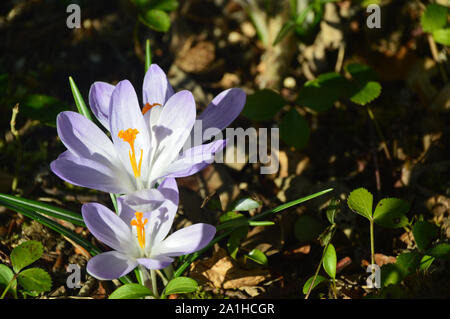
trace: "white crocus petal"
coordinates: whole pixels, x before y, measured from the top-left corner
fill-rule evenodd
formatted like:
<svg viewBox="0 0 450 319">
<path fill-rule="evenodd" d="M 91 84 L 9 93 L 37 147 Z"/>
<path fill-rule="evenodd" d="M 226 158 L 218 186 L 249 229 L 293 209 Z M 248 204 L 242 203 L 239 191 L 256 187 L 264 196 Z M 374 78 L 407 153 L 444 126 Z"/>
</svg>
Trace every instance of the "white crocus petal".
<svg viewBox="0 0 450 319">
<path fill-rule="evenodd" d="M 149 173 L 148 161 L 150 149 L 150 136 L 141 111 L 135 91 L 130 82 L 125 80 L 118 83 L 111 96 L 109 120 L 110 124 L 111 135 L 115 146 L 124 165 L 132 176 L 141 178 L 145 178 Z M 128 130 L 137 130 L 138 133 L 133 135 L 128 141 L 123 137 L 119 137 L 122 131 L 128 134 Z M 133 167 L 130 156 L 134 146 L 134 158 L 135 162 Z M 137 181 L 136 186 L 138 190 L 143 187 Z"/>
</svg>

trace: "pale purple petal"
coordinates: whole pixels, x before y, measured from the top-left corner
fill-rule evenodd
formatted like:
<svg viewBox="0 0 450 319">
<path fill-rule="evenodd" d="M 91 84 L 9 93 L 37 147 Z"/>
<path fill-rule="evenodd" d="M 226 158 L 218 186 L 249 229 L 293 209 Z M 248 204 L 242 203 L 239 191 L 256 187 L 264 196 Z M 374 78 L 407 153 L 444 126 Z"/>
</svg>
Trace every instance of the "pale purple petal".
<svg viewBox="0 0 450 319">
<path fill-rule="evenodd" d="M 213 238 L 216 232 L 216 230 L 214 226 L 207 224 L 200 223 L 180 229 L 169 236 L 157 246 L 154 248 L 155 252 L 154 258 L 161 256 L 178 256 L 188 254 L 199 250 L 205 247 Z"/>
<path fill-rule="evenodd" d="M 168 80 L 166 75 L 162 69 L 156 64 L 152 64 L 149 68 L 145 75 L 143 83 L 143 102 L 144 106 L 147 103 L 152 104 L 157 103 L 163 106 L 166 102 L 174 93 L 173 89 Z"/>
<path fill-rule="evenodd" d="M 57 119 L 57 129 L 58 135 L 65 146 L 75 155 L 93 160 L 102 161 L 106 160 L 119 163 L 114 146 L 111 141 L 101 129 L 91 121 L 82 115 L 78 113 L 70 111 L 66 111 L 58 114 Z"/>
<path fill-rule="evenodd" d="M 117 84 L 111 96 L 109 119 L 110 129 L 112 138 L 117 151 L 124 165 L 132 175 L 133 173 L 129 156 L 130 149 L 130 144 L 118 137 L 120 130 L 135 129 L 139 131 L 134 142 L 136 161 L 138 164 L 142 149 L 143 155 L 141 176 L 147 176 L 148 172 L 148 156 L 150 149 L 150 137 L 140 108 L 135 90 L 128 80 L 123 80 Z"/>
<path fill-rule="evenodd" d="M 230 125 L 241 112 L 245 104 L 246 99 L 246 95 L 244 91 L 238 88 L 232 88 L 222 92 L 216 96 L 203 112 L 198 116 L 198 120 L 202 120 L 202 130 L 204 131 L 209 128 L 218 128 L 220 131 Z"/>
<path fill-rule="evenodd" d="M 165 172 L 167 177 L 183 177 L 192 175 L 203 169 L 214 161 L 214 156 L 216 152 L 222 150 L 226 144 L 226 140 L 218 140 L 207 144 L 199 145 L 187 150 L 187 151 L 180 155 L 180 158 L 170 164 L 170 165 Z"/>
<path fill-rule="evenodd" d="M 91 110 L 99 121 L 105 128 L 109 130 L 109 107 L 110 103 L 111 95 L 115 87 L 115 86 L 105 82 L 94 82 L 91 86 L 89 93 L 89 102 Z"/>
<path fill-rule="evenodd" d="M 154 270 L 166 268 L 168 266 L 173 262 L 173 259 L 169 257 L 163 256 L 159 256 L 155 258 L 141 258 L 137 259 L 137 262 L 141 265 L 142 265 L 148 269 L 152 269 Z"/>
<path fill-rule="evenodd" d="M 152 144 L 157 146 L 155 151 L 152 156 L 155 158 L 150 180 L 153 181 L 161 177 L 164 170 L 167 165 L 177 158 L 182 147 L 189 136 L 195 121 L 196 111 L 194 98 L 189 91 L 182 91 L 173 95 L 164 106 L 159 117 L 158 125 L 152 127 L 155 139 Z"/>
<path fill-rule="evenodd" d="M 87 272 L 92 276 L 99 280 L 111 280 L 119 278 L 126 275 L 134 269 L 138 264 L 138 262 L 117 251 L 109 251 L 95 256 L 90 259 L 87 264 Z"/>
<path fill-rule="evenodd" d="M 73 154 L 70 151 L 66 151 L 50 164 L 51 171 L 60 178 L 70 183 L 75 185 L 112 193 L 127 193 L 133 191 L 134 187 L 128 174 L 124 171 L 122 167 L 117 167 L 107 160 L 97 161 L 79 157 Z"/>
<path fill-rule="evenodd" d="M 82 214 L 84 222 L 91 233 L 100 241 L 117 251 L 133 255 L 136 254 L 136 246 L 133 233 L 132 235 L 131 227 L 124 222 L 119 216 L 103 205 L 96 203 L 87 203 L 82 206 Z"/>
</svg>

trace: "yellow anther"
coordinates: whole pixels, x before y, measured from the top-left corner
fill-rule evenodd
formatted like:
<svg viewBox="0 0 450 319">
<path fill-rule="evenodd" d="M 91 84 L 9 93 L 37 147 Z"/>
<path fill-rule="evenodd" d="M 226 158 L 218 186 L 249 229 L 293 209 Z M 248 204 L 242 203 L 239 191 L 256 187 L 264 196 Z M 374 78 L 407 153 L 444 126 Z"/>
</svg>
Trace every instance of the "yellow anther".
<svg viewBox="0 0 450 319">
<path fill-rule="evenodd" d="M 143 212 L 135 212 L 135 219 L 134 219 L 130 222 L 131 226 L 135 226 L 137 230 L 137 234 L 138 242 L 141 248 L 143 249 L 145 244 L 145 231 L 144 227 L 147 223 L 148 221 L 147 217 L 143 222 L 142 220 L 143 216 Z"/>
<path fill-rule="evenodd" d="M 152 104 L 148 103 L 146 103 L 142 110 L 142 113 L 143 115 L 148 111 L 155 106 L 161 106 L 161 104 L 157 103 Z"/>
<path fill-rule="evenodd" d="M 130 162 L 132 167 L 135 178 L 136 178 L 140 177 L 141 173 L 141 166 L 142 162 L 143 150 L 141 149 L 140 159 L 139 162 L 139 167 L 137 164 L 135 151 L 134 144 L 136 137 L 136 135 L 140 132 L 136 129 L 133 129 L 129 128 L 126 130 L 120 130 L 118 134 L 118 137 L 122 139 L 124 141 L 128 143 L 129 143 L 131 150 L 129 153 Z"/>
</svg>

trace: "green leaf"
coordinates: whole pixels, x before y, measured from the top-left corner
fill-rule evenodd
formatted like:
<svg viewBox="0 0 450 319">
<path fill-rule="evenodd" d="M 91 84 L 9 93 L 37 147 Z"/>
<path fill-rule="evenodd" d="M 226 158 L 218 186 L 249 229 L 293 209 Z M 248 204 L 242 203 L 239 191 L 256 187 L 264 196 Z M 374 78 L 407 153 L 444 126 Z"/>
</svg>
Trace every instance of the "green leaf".
<svg viewBox="0 0 450 319">
<path fill-rule="evenodd" d="M 313 288 L 312 286 L 311 291 L 317 287 L 320 284 L 328 281 L 328 279 L 320 275 L 318 275 L 315 280 L 314 283 Z M 314 276 L 311 276 L 305 283 L 303 287 L 303 294 L 305 294 L 306 295 L 312 282 L 314 278 Z"/>
<path fill-rule="evenodd" d="M 220 223 L 223 223 L 228 222 L 232 220 L 238 219 L 245 218 L 243 214 L 234 211 L 230 211 L 224 214 L 219 217 Z"/>
<path fill-rule="evenodd" d="M 253 249 L 248 253 L 247 257 L 257 263 L 263 265 L 268 265 L 268 260 L 265 254 L 259 250 L 257 249 Z"/>
<path fill-rule="evenodd" d="M 157 9 L 165 11 L 173 11 L 177 9 L 179 5 L 178 1 L 176 0 L 154 0 L 152 1 L 151 2 L 151 8 L 153 9 Z"/>
<path fill-rule="evenodd" d="M 20 285 L 25 289 L 29 291 L 44 292 L 51 290 L 52 282 L 50 275 L 42 269 L 38 268 L 31 268 L 25 270 L 18 274 L 17 278 Z"/>
<path fill-rule="evenodd" d="M 270 221 L 248 221 L 248 225 L 253 226 L 271 226 L 275 224 L 274 222 Z"/>
<path fill-rule="evenodd" d="M 139 16 L 139 20 L 147 26 L 152 29 L 162 32 L 166 32 L 169 30 L 171 22 L 169 16 L 166 12 L 159 9 L 153 9 L 147 11 Z"/>
<path fill-rule="evenodd" d="M 433 35 L 434 40 L 438 43 L 448 46 L 450 46 L 450 28 L 445 28 L 447 29 L 441 29 L 433 31 L 432 35 Z"/>
<path fill-rule="evenodd" d="M 448 8 L 437 4 L 429 4 L 426 8 L 421 18 L 421 22 L 422 28 L 424 32 L 432 32 L 436 30 L 444 28 L 447 24 Z"/>
<path fill-rule="evenodd" d="M 398 256 L 395 264 L 396 264 L 401 271 L 402 273 L 403 278 L 412 273 L 419 267 L 422 256 L 421 254 L 416 251 L 412 251 L 412 252 L 403 253 Z"/>
<path fill-rule="evenodd" d="M 260 205 L 261 207 L 261 203 L 250 198 L 243 198 L 236 201 L 236 202 L 232 204 L 230 210 L 235 211 L 250 211 L 250 210 L 258 208 Z"/>
<path fill-rule="evenodd" d="M 450 244 L 442 243 L 443 244 L 439 244 L 432 248 L 427 251 L 427 255 L 430 255 L 436 258 L 446 259 L 450 259 Z"/>
<path fill-rule="evenodd" d="M 386 287 L 390 285 L 396 285 L 400 283 L 403 279 L 403 271 L 398 265 L 390 263 L 386 264 L 381 267 L 381 285 L 382 287 Z"/>
<path fill-rule="evenodd" d="M 14 277 L 14 274 L 12 270 L 7 266 L 3 264 L 0 264 L 0 287 L 1 287 L 5 288 Z M 17 286 L 15 285 L 17 284 L 13 283 L 13 287 Z M 1 296 L 1 292 L 0 294 Z"/>
<path fill-rule="evenodd" d="M 323 261 L 323 265 L 324 269 L 331 278 L 335 279 L 336 275 L 336 270 L 337 258 L 335 249 L 333 245 L 329 244 L 325 252 Z"/>
<path fill-rule="evenodd" d="M 69 109 L 69 107 L 65 105 L 60 101 L 57 98 L 41 94 L 34 94 L 26 96 L 21 102 L 20 105 L 20 110 L 23 115 L 29 118 L 37 120 L 44 124 L 51 126 L 56 126 L 56 117 L 60 112 L 65 111 Z"/>
<path fill-rule="evenodd" d="M 375 222 L 380 225 L 384 227 L 391 228 L 398 228 L 406 226 L 408 224 L 408 220 L 405 214 L 410 210 L 410 204 L 406 201 L 396 198 L 385 198 L 380 200 L 376 207 L 373 217 Z"/>
<path fill-rule="evenodd" d="M 368 191 L 364 188 L 359 188 L 352 191 L 349 196 L 347 200 L 348 207 L 355 212 L 365 217 L 371 221 L 372 217 L 373 195 Z"/>
<path fill-rule="evenodd" d="M 308 215 L 301 215 L 297 220 L 294 225 L 294 234 L 296 238 L 300 243 L 304 243 L 309 242 L 315 240 L 319 236 L 323 229 L 321 223 L 315 218 Z"/>
<path fill-rule="evenodd" d="M 421 260 L 420 263 L 420 270 L 426 271 L 431 265 L 434 261 L 435 259 L 436 258 L 428 255 L 424 255 Z"/>
<path fill-rule="evenodd" d="M 272 120 L 276 113 L 280 111 L 287 103 L 281 95 L 276 92 L 272 90 L 267 89 L 263 89 L 252 94 L 247 97 L 246 103 L 244 108 L 241 114 L 252 120 L 259 121 Z"/>
<path fill-rule="evenodd" d="M 326 212 L 326 216 L 328 220 L 331 224 L 334 224 L 335 222 L 335 217 L 339 212 L 340 211 L 339 202 L 340 201 L 335 198 L 333 198 L 327 208 Z"/>
<path fill-rule="evenodd" d="M 85 224 L 81 215 L 73 212 L 40 202 L 15 196 L 0 193 L 0 203 L 10 203 L 14 205 L 22 207 L 26 209 L 34 210 L 42 214 L 46 215 L 67 221 L 72 223 L 76 225 L 85 227 Z"/>
<path fill-rule="evenodd" d="M 198 286 L 197 282 L 193 279 L 186 277 L 179 277 L 172 279 L 167 285 L 164 292 L 165 295 L 176 294 L 188 293 L 196 291 Z"/>
<path fill-rule="evenodd" d="M 293 108 L 289 112 L 285 114 L 280 123 L 279 130 L 280 137 L 286 144 L 299 150 L 305 147 L 309 139 L 309 128 L 307 123 L 305 119 Z"/>
<path fill-rule="evenodd" d="M 31 240 L 23 243 L 12 250 L 11 255 L 10 256 L 14 271 L 17 273 L 27 266 L 31 264 L 37 260 L 42 256 L 43 252 L 43 247 L 41 242 Z"/>
<path fill-rule="evenodd" d="M 242 226 L 248 225 L 248 221 L 246 217 L 243 215 L 234 211 L 231 211 L 224 214 L 219 217 L 220 223 L 216 228 L 217 231 L 222 230 L 228 228 L 234 228 Z"/>
<path fill-rule="evenodd" d="M 370 102 L 377 98 L 381 93 L 381 86 L 378 82 L 372 81 L 366 83 L 355 92 L 350 98 L 351 101 L 357 104 L 361 105 L 365 105 Z"/>
<path fill-rule="evenodd" d="M 344 70 L 350 74 L 353 81 L 355 82 L 364 83 L 377 80 L 377 78 L 376 74 L 372 68 L 366 65 L 357 63 L 350 63 L 350 64 L 345 65 Z"/>
<path fill-rule="evenodd" d="M 284 24 L 277 35 L 272 45 L 274 46 L 278 44 L 280 42 L 290 33 L 296 29 L 297 24 L 295 20 L 290 20 Z"/>
<path fill-rule="evenodd" d="M 416 243 L 419 249 L 423 251 L 427 249 L 433 240 L 437 238 L 439 229 L 436 225 L 425 221 L 417 221 L 412 228 L 412 232 Z"/>
<path fill-rule="evenodd" d="M 317 112 L 322 112 L 332 108 L 336 101 L 341 97 L 346 96 L 346 92 L 349 88 L 349 82 L 341 75 L 334 72 L 321 74 L 317 79 L 307 82 L 299 92 L 297 103 L 301 106 L 305 106 Z"/>
<path fill-rule="evenodd" d="M 240 243 L 247 235 L 249 228 L 248 224 L 247 226 L 242 226 L 237 228 L 233 230 L 227 242 L 227 249 L 230 255 L 233 259 L 236 259 L 236 257 L 240 244 Z"/>
<path fill-rule="evenodd" d="M 87 118 L 92 121 L 92 117 L 89 108 L 87 107 L 85 102 L 75 82 L 71 76 L 69 76 L 69 82 L 75 102 L 79 113 L 86 117 Z"/>
<path fill-rule="evenodd" d="M 126 284 L 120 287 L 113 292 L 108 298 L 109 299 L 138 299 L 143 298 L 147 296 L 151 296 L 152 292 L 146 287 L 139 284 L 133 283 L 129 283 L 131 284 Z"/>
</svg>

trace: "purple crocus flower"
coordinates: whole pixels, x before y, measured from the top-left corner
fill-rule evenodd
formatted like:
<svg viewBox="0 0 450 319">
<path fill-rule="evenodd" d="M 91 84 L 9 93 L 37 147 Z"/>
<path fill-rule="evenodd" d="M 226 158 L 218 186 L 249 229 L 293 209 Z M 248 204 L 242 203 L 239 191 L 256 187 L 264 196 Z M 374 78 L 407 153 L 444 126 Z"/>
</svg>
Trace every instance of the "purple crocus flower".
<svg viewBox="0 0 450 319">
<path fill-rule="evenodd" d="M 178 206 L 178 190 L 174 178 L 166 178 L 157 189 L 149 189 L 134 193 L 128 199 L 126 204 L 124 200 L 119 200 L 120 207 L 118 216 L 107 208 L 97 203 L 87 203 L 82 206 L 82 215 L 88 229 L 96 238 L 113 249 L 95 256 L 88 261 L 87 268 L 88 273 L 99 280 L 110 280 L 118 278 L 127 274 L 138 266 L 143 266 L 148 269 L 161 269 L 170 265 L 173 261 L 173 257 L 184 255 L 200 250 L 208 244 L 215 235 L 216 229 L 211 225 L 200 223 L 183 228 L 167 236 L 171 228 Z"/>
<path fill-rule="evenodd" d="M 222 130 L 231 124 L 241 112 L 245 104 L 246 98 L 246 94 L 242 89 L 236 88 L 232 88 L 223 91 L 216 96 L 206 108 L 197 118 L 193 132 L 196 126 L 201 126 L 202 135 L 207 129 L 212 128 Z M 147 120 L 153 116 L 147 111 L 151 109 L 156 113 L 161 111 L 155 111 L 165 105 L 168 100 L 174 95 L 174 91 L 164 71 L 156 64 L 152 64 L 149 68 L 145 75 L 143 83 L 143 108 L 144 116 Z M 109 116 L 110 100 L 115 87 L 109 83 L 103 82 L 95 82 L 91 87 L 89 94 L 89 101 L 92 111 L 105 128 L 109 130 Z M 194 146 L 204 141 L 195 141 Z"/>
<path fill-rule="evenodd" d="M 191 176 L 213 162 L 215 153 L 225 147 L 226 141 L 221 139 L 205 144 L 200 143 L 188 149 L 184 146 L 191 136 L 196 120 L 196 108 L 194 98 L 188 90 L 174 93 L 163 71 L 156 65 L 152 65 L 146 75 L 144 81 L 144 107 L 141 111 L 135 91 L 130 82 L 126 80 L 119 82 L 115 87 L 105 83 L 97 82 L 92 86 L 89 99 L 92 111 L 98 119 L 110 132 L 112 141 L 92 122 L 80 114 L 68 111 L 60 113 L 57 118 L 58 135 L 68 150 L 51 163 L 51 170 L 62 179 L 75 185 L 91 188 L 111 193 L 126 194 L 153 187 L 164 178 Z M 218 95 L 200 117 L 205 124 L 219 128 L 230 123 L 240 112 L 245 102 L 245 95 L 240 89 L 231 89 Z"/>
</svg>

